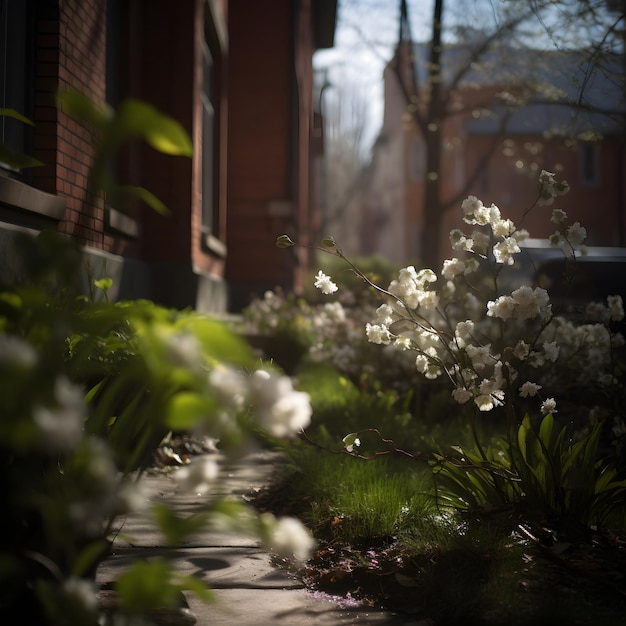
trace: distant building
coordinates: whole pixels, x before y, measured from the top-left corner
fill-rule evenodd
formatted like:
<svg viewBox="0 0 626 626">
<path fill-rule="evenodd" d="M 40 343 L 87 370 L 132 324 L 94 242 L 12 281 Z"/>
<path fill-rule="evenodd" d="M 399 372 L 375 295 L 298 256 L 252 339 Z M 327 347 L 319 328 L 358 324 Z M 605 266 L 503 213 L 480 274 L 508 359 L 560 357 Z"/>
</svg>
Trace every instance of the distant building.
<svg viewBox="0 0 626 626">
<path fill-rule="evenodd" d="M 366 177 L 366 189 L 353 199 L 360 213 L 362 254 L 379 253 L 398 263 L 420 263 L 420 243 L 424 226 L 424 187 L 428 176 L 438 176 L 445 210 L 439 245 L 442 259 L 451 255 L 448 233 L 452 227 L 461 227 L 460 202 L 471 193 L 488 205 L 494 203 L 519 226 L 528 229 L 533 237 L 545 237 L 555 230 L 545 209 L 522 216 L 536 198 L 538 176 L 543 168 L 568 181 L 573 191 L 559 201 L 559 206 L 587 228 L 589 246 L 626 246 L 626 111 L 623 57 L 598 55 L 591 63 L 581 52 L 559 53 L 509 47 L 504 40 L 481 51 L 481 40 L 443 47 L 441 62 L 446 111 L 442 123 L 441 166 L 439 172 L 426 172 L 425 141 L 411 113 L 412 107 L 420 107 L 426 84 L 428 45 L 402 40 L 384 72 L 385 106 L 384 121 Z"/>
<path fill-rule="evenodd" d="M 243 306 L 252 294 L 277 286 L 298 291 L 309 259 L 300 251 L 276 249 L 275 238 L 285 232 L 304 242 L 316 220 L 311 180 L 314 123 L 312 52 L 333 45 L 337 0 L 273 0 L 269 2 L 227 0 L 0 0 L 0 27 L 7 37 L 0 51 L 0 107 L 14 108 L 34 122 L 32 129 L 6 117 L 2 125 L 2 142 L 45 163 L 42 167 L 16 171 L 0 165 L 0 280 L 11 280 L 14 264 L 13 243 L 15 231 L 51 228 L 74 237 L 85 246 L 86 260 L 95 276 L 111 275 L 114 279 L 113 297 L 149 297 L 164 305 L 222 312 Z M 128 214 L 86 193 L 91 151 L 90 130 L 56 109 L 54 92 L 71 88 L 116 106 L 127 97 L 142 99 L 180 122 L 193 140 L 194 156 L 190 159 L 162 155 L 144 146 L 132 146 L 120 156 L 118 168 L 121 180 L 148 188 L 172 210 L 168 219 L 141 205 Z"/>
</svg>

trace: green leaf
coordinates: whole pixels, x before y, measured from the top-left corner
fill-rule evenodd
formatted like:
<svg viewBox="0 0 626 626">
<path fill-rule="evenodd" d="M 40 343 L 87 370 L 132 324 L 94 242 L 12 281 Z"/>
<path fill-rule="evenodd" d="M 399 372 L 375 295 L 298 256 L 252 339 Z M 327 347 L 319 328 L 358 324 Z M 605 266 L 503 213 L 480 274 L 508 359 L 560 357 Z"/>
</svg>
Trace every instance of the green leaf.
<svg viewBox="0 0 626 626">
<path fill-rule="evenodd" d="M 147 103 L 132 99 L 128 99 L 121 104 L 119 108 L 116 123 L 122 129 L 124 134 L 140 136 L 151 146 L 162 153 L 177 156 L 193 156 L 193 146 L 188 134 L 179 122 L 161 113 L 155 108 Z"/>
<path fill-rule="evenodd" d="M 352 447 L 356 444 L 355 443 L 358 438 L 358 434 L 356 433 L 351 433 L 347 435 L 342 439 L 342 441 L 345 449 L 346 448 Z"/>
<path fill-rule="evenodd" d="M 169 401 L 166 412 L 166 425 L 171 429 L 176 431 L 183 430 L 188 430 L 198 425 L 200 421 L 213 413 L 216 409 L 216 405 L 215 401 L 208 397 L 192 392 L 180 392 Z"/>
<path fill-rule="evenodd" d="M 156 558 L 149 561 L 141 560 L 135 561 L 127 571 L 120 576 L 116 583 L 116 587 L 122 605 L 126 610 L 139 613 L 158 608 L 172 608 L 176 606 L 178 598 L 178 589 L 171 583 L 175 573 L 171 565 L 161 558 Z"/>
<path fill-rule="evenodd" d="M 84 94 L 74 90 L 60 91 L 57 94 L 57 101 L 62 111 L 73 118 L 85 121 L 96 129 L 104 130 L 113 118 L 113 110 L 106 104 L 99 105 Z"/>
<path fill-rule="evenodd" d="M 127 203 L 129 199 L 134 198 L 141 200 L 158 213 L 167 217 L 171 213 L 167 206 L 157 197 L 152 193 L 143 187 L 126 184 L 124 185 L 116 185 L 109 183 L 104 183 L 104 189 L 107 194 L 107 199 L 110 204 L 114 205 Z"/>
<path fill-rule="evenodd" d="M 9 117 L 20 121 L 25 124 L 29 125 L 34 126 L 34 124 L 31 120 L 20 113 L 14 109 L 8 108 L 0 108 L 0 116 Z"/>
<path fill-rule="evenodd" d="M 37 167 L 44 165 L 42 162 L 32 157 L 14 150 L 4 144 L 0 144 L 0 163 L 3 163 L 8 166 L 15 169 L 19 169 Z"/>
<path fill-rule="evenodd" d="M 255 360 L 247 343 L 240 337 L 232 332 L 224 323 L 210 319 L 203 315 L 194 313 L 181 316 L 175 323 L 176 328 L 183 331 L 192 332 L 199 340 L 205 355 L 222 362 L 250 368 L 254 366 Z"/>
<path fill-rule="evenodd" d="M 277 238 L 276 243 L 275 245 L 280 248 L 285 248 L 294 246 L 295 244 L 290 238 L 288 235 L 284 234 Z"/>
<path fill-rule="evenodd" d="M 112 278 L 108 277 L 104 277 L 100 279 L 94 280 L 94 286 L 101 290 L 105 293 L 110 289 L 113 283 Z"/>
<path fill-rule="evenodd" d="M 552 437 L 552 433 L 554 424 L 554 419 L 552 414 L 547 414 L 542 420 L 540 426 L 539 433 L 539 437 L 543 443 L 546 448 L 551 452 L 550 447 Z"/>
</svg>

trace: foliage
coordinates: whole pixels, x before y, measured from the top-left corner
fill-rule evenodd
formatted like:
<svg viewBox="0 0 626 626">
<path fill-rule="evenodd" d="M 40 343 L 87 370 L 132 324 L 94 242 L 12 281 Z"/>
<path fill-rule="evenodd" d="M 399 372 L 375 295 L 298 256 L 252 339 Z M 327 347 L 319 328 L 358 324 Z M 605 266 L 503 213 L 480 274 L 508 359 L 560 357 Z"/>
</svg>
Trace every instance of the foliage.
<svg viewBox="0 0 626 626">
<path fill-rule="evenodd" d="M 275 368 L 264 367 L 251 372 L 256 361 L 245 342 L 221 324 L 191 310 L 169 310 L 148 301 L 108 302 L 107 291 L 113 283 L 109 277 L 94 277 L 93 287 L 105 294 L 100 303 L 75 293 L 81 265 L 81 251 L 77 243 L 52 231 L 44 231 L 36 239 L 24 234 L 18 241 L 22 275 L 0 289 L 0 478 L 2 511 L 0 553 L 0 609 L 5 617 L 30 623 L 86 625 L 135 623 L 149 609 L 173 607 L 181 590 L 189 590 L 208 600 L 211 595 L 199 580 L 179 575 L 165 559 L 135 565 L 117 584 L 123 615 L 106 615 L 99 608 L 94 581 L 97 566 L 109 554 L 113 521 L 145 504 L 139 479 L 164 435 L 173 429 L 197 432 L 218 440 L 225 454 L 246 444 L 258 432 L 288 439 L 309 423 L 310 407 L 307 394 L 294 390 L 290 379 Z M 141 102 L 127 101 L 116 113 L 73 92 L 58 95 L 64 111 L 90 123 L 99 134 L 90 182 L 94 191 L 139 196 L 160 212 L 165 207 L 146 190 L 121 186 L 109 177 L 111 160 L 122 143 L 139 137 L 163 153 L 190 155 L 191 143 L 180 125 Z M 182 518 L 158 506 L 153 512 L 163 535 L 173 542 L 183 542 L 198 526 L 227 516 L 232 527 L 257 536 L 269 547 L 288 557 L 305 558 L 312 540 L 297 521 L 253 514 L 249 508 L 213 498 L 195 516 Z M 219 476 L 216 460 L 207 456 L 180 469 L 176 475 L 182 489 L 210 490 Z"/>
<path fill-rule="evenodd" d="M 94 139 L 94 159 L 91 167 L 89 184 L 93 190 L 106 192 L 109 201 L 121 207 L 131 198 L 136 198 L 144 202 L 160 214 L 167 214 L 168 210 L 161 200 L 145 188 L 127 184 L 122 184 L 115 180 L 111 174 L 113 162 L 122 147 L 134 140 L 140 139 L 161 153 L 176 156 L 191 156 L 193 151 L 191 140 L 182 126 L 175 120 L 161 113 L 148 103 L 133 99 L 127 99 L 115 110 L 105 104 L 98 104 L 80 92 L 69 90 L 57 93 L 58 104 L 61 110 L 75 119 L 87 124 L 95 134 Z"/>
<path fill-rule="evenodd" d="M 624 338 L 611 327 L 625 317 L 621 296 L 609 296 L 606 303 L 590 303 L 585 309 L 586 319 L 571 319 L 555 314 L 546 290 L 523 284 L 508 294 L 503 276 L 516 269 L 516 257 L 529 233 L 503 216 L 495 205 L 488 207 L 472 195 L 462 203 L 463 220 L 474 227 L 470 234 L 456 228 L 449 234 L 452 247 L 460 256 L 444 261 L 440 277 L 432 269 L 403 268 L 385 290 L 368 279 L 351 260 L 347 259 L 332 237 L 326 237 L 318 248 L 341 260 L 385 299 L 364 329 L 370 342 L 397 351 L 398 359 L 413 358 L 416 369 L 428 380 L 447 380 L 452 386 L 452 397 L 460 406 L 474 408 L 470 422 L 474 440 L 473 449 L 457 447 L 451 455 L 438 452 L 433 466 L 438 473 L 440 502 L 474 510 L 495 509 L 512 504 L 529 507 L 534 514 L 553 519 L 568 519 L 586 525 L 600 522 L 623 495 L 623 469 L 597 450 L 600 437 L 611 433 L 599 416 L 598 398 L 616 398 L 611 419 L 623 420 L 626 404 L 620 379 L 623 373 L 613 356 L 624 346 Z M 587 232 L 578 222 L 570 224 L 564 211 L 553 207 L 550 220 L 558 226 L 550 241 L 573 267 Z M 553 174 L 544 171 L 540 174 L 536 204 L 526 210 L 551 205 L 570 189 L 566 181 L 556 181 Z M 490 412 L 499 417 L 505 444 L 498 443 L 497 453 L 478 438 L 477 421 Z M 336 290 L 331 278 L 319 272 L 315 284 L 326 295 Z M 543 415 L 537 435 L 530 427 L 531 418 L 518 419 L 520 407 L 532 415 Z M 342 438 L 345 448 L 353 454 L 361 428 Z M 565 406 L 568 412 L 559 426 L 553 424 L 557 406 Z M 584 389 L 585 404 L 570 390 L 569 381 Z M 590 434 L 583 433 L 587 420 L 591 420 Z M 566 404 L 569 391 L 573 403 Z"/>
<path fill-rule="evenodd" d="M 512 445 L 503 439 L 500 449 L 489 448 L 481 454 L 457 447 L 450 454 L 436 453 L 432 464 L 440 502 L 449 506 L 487 512 L 514 507 L 520 512 L 535 519 L 548 519 L 561 523 L 570 521 L 587 525 L 602 525 L 615 508 L 623 507 L 626 481 L 619 480 L 617 469 L 597 457 L 598 440 L 603 426 L 599 421 L 581 438 L 573 440 L 569 437 L 567 427 L 557 429 L 553 415 L 549 414 L 541 420 L 538 430 L 532 427 L 530 417 L 526 415 L 518 429 L 516 443 Z"/>
</svg>

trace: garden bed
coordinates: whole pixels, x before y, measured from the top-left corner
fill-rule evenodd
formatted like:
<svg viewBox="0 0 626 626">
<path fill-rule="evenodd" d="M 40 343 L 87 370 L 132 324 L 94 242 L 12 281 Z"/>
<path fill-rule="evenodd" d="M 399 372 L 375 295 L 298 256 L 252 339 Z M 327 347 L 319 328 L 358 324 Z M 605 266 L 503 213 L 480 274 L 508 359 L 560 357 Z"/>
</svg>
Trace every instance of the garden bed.
<svg viewBox="0 0 626 626">
<path fill-rule="evenodd" d="M 528 626 L 538 624 L 594 626 L 598 624 L 617 626 L 624 623 L 626 612 L 626 534 L 617 535 L 590 531 L 581 535 L 578 529 L 560 529 L 518 518 L 509 511 L 469 520 L 459 516 L 449 520 L 438 529 L 426 529 L 424 521 L 411 531 L 399 529 L 398 535 L 352 537 L 346 527 L 350 522 L 335 508 L 341 490 L 322 498 L 318 492 L 304 497 L 298 474 L 277 474 L 274 484 L 248 497 L 259 510 L 298 515 L 311 525 L 312 517 L 319 546 L 306 565 L 295 573 L 309 589 L 348 603 L 383 608 L 440 626 L 460 624 Z M 354 485 L 344 484 L 348 495 L 354 495 Z M 309 484 L 322 477 L 310 475 L 305 484 Z"/>
</svg>

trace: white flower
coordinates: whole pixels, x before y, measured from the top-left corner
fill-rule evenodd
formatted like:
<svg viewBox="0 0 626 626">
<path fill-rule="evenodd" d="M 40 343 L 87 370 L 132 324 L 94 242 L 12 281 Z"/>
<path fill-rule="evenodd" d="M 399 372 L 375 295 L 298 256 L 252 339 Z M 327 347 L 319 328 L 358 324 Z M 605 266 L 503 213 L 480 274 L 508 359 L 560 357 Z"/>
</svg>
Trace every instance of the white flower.
<svg viewBox="0 0 626 626">
<path fill-rule="evenodd" d="M 569 191 L 569 186 L 566 180 L 559 182 L 554 179 L 555 174 L 542 169 L 539 178 L 539 195 L 540 195 L 538 203 L 540 205 L 548 205 L 552 204 L 557 196 L 563 195 Z"/>
<path fill-rule="evenodd" d="M 431 347 L 426 350 L 424 354 L 418 354 L 415 363 L 417 370 L 429 379 L 434 379 L 438 377 L 442 374 L 442 371 L 435 359 L 437 358 L 437 353 L 435 347 Z"/>
<path fill-rule="evenodd" d="M 514 234 L 515 232 L 515 226 L 511 219 L 498 219 L 492 223 L 492 231 L 495 236 L 508 237 L 513 237 L 517 240 Z"/>
<path fill-rule="evenodd" d="M 622 298 L 620 295 L 611 295 L 613 296 L 608 296 L 607 300 L 610 316 L 610 320 L 615 321 L 622 321 L 625 316 L 624 308 Z"/>
<path fill-rule="evenodd" d="M 450 241 L 453 249 L 459 251 L 472 251 L 474 242 L 471 238 L 467 238 L 461 230 L 457 229 L 450 230 Z"/>
<path fill-rule="evenodd" d="M 394 317 L 398 317 L 394 310 L 390 305 L 386 304 L 381 304 L 376 310 L 376 314 L 374 320 L 375 324 L 388 326 L 394 321 Z"/>
<path fill-rule="evenodd" d="M 513 350 L 513 355 L 520 360 L 525 360 L 528 356 L 530 351 L 530 347 L 527 343 L 520 339 Z"/>
<path fill-rule="evenodd" d="M 194 369 L 201 365 L 201 350 L 199 342 L 195 334 L 183 332 L 170 335 L 167 339 L 166 346 L 166 352 L 169 359 L 175 366 Z"/>
<path fill-rule="evenodd" d="M 266 513 L 261 515 L 261 522 L 269 528 L 269 535 L 266 539 L 266 543 L 270 549 L 277 553 L 280 557 L 287 558 L 295 557 L 299 561 L 303 562 L 307 560 L 315 546 L 315 542 L 310 533 L 297 518 L 289 517 L 282 517 L 277 519 Z"/>
<path fill-rule="evenodd" d="M 532 382 L 526 381 L 519 389 L 519 395 L 524 398 L 529 397 L 533 397 L 537 394 L 538 390 L 542 388 L 542 386 Z"/>
<path fill-rule="evenodd" d="M 489 301 L 487 305 L 487 316 L 493 317 L 497 317 L 505 321 L 515 317 L 516 306 L 514 300 L 509 296 L 501 296 L 495 301 Z"/>
<path fill-rule="evenodd" d="M 503 381 L 495 379 L 483 379 L 479 386 L 479 393 L 474 400 L 480 411 L 490 411 L 496 406 L 503 404 L 504 397 L 504 392 L 499 387 Z"/>
<path fill-rule="evenodd" d="M 247 391 L 246 380 L 243 374 L 230 367 L 218 364 L 211 370 L 209 377 L 209 383 L 217 394 L 222 403 L 237 410 L 243 409 L 245 397 Z"/>
<path fill-rule="evenodd" d="M 564 223 L 567 219 L 567 214 L 561 209 L 553 209 L 552 213 L 551 220 L 554 224 L 560 224 Z"/>
<path fill-rule="evenodd" d="M 384 324 L 380 324 L 382 325 L 366 323 L 366 334 L 370 342 L 376 344 L 389 344 L 391 340 L 391 335 L 388 328 Z"/>
<path fill-rule="evenodd" d="M 463 347 L 471 341 L 475 326 L 474 322 L 471 320 L 465 320 L 457 323 L 455 329 L 455 337 L 458 347 Z"/>
<path fill-rule="evenodd" d="M 330 277 L 325 274 L 320 270 L 319 270 L 314 283 L 314 286 L 322 291 L 322 294 L 329 295 L 337 291 L 338 289 L 337 285 L 332 281 Z"/>
<path fill-rule="evenodd" d="M 174 477 L 184 491 L 200 495 L 207 493 L 218 476 L 219 470 L 218 465 L 215 459 L 211 457 L 200 457 L 193 460 L 188 464 L 178 469 Z"/>
<path fill-rule="evenodd" d="M 457 386 L 452 392 L 452 396 L 457 403 L 463 404 L 470 400 L 473 396 L 472 392 L 467 389 L 463 387 Z"/>
<path fill-rule="evenodd" d="M 60 452 L 72 449 L 82 439 L 85 413 L 84 400 L 81 389 L 70 382 L 67 378 L 60 376 L 55 380 L 54 391 L 56 406 L 52 407 L 38 405 L 33 408 L 33 418 L 38 428 L 42 445 L 47 449 L 53 452 Z"/>
<path fill-rule="evenodd" d="M 483 231 L 474 230 L 472 234 L 471 243 L 471 250 L 475 253 L 483 256 L 487 256 L 489 247 L 491 242 L 490 235 Z"/>
<path fill-rule="evenodd" d="M 0 366 L 9 366 L 30 368 L 35 365 L 37 361 L 37 353 L 34 347 L 28 342 L 17 336 L 5 334 L 0 337 Z"/>
<path fill-rule="evenodd" d="M 512 237 L 506 237 L 501 241 L 494 245 L 493 252 L 496 263 L 507 265 L 514 265 L 514 260 L 513 255 L 522 251 L 521 250 L 516 239 Z"/>
<path fill-rule="evenodd" d="M 466 222 L 471 224 L 476 223 L 474 217 L 475 213 L 480 211 L 484 206 L 481 200 L 480 201 L 476 196 L 471 195 L 463 201 L 461 206 L 463 213 L 463 218 Z"/>
<path fill-rule="evenodd" d="M 516 305 L 515 318 L 520 320 L 549 315 L 551 311 L 551 307 L 548 294 L 546 290 L 538 287 L 534 289 L 525 285 L 512 292 L 511 295 Z"/>
<path fill-rule="evenodd" d="M 250 378 L 250 387 L 252 403 L 258 423 L 263 428 L 274 437 L 289 437 L 309 426 L 312 411 L 309 394 L 293 390 L 291 379 L 286 376 L 282 376 L 263 370 L 257 370 Z"/>
<path fill-rule="evenodd" d="M 448 280 L 452 279 L 459 274 L 464 273 L 466 269 L 465 263 L 457 258 L 452 259 L 444 261 L 442 271 L 442 275 Z"/>
<path fill-rule="evenodd" d="M 95 614 L 98 608 L 98 600 L 96 586 L 93 581 L 86 579 L 74 577 L 70 577 L 63 582 L 62 591 L 74 603 L 75 601 L 77 608 L 79 605 L 82 609 Z"/>
<path fill-rule="evenodd" d="M 586 229 L 581 226 L 579 222 L 575 222 L 573 225 L 567 228 L 567 239 L 572 246 L 576 247 L 581 245 L 585 239 L 587 235 Z"/>
<path fill-rule="evenodd" d="M 492 364 L 497 357 L 491 354 L 491 343 L 484 346 L 478 346 L 470 345 L 466 346 L 465 350 L 472 363 L 473 368 L 478 371 L 484 370 L 488 365 Z"/>
<path fill-rule="evenodd" d="M 552 398 L 548 398 L 542 403 L 540 408 L 542 415 L 553 414 L 557 412 L 556 407 L 556 401 Z"/>
</svg>

